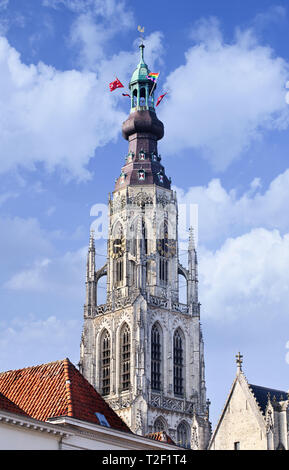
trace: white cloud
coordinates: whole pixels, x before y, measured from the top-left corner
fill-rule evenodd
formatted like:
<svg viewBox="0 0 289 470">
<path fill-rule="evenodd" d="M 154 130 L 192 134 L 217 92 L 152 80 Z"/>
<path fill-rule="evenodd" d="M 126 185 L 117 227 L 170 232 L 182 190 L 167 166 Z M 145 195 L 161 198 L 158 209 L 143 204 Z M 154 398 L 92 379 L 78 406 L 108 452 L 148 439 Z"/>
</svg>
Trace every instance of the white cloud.
<svg viewBox="0 0 289 470">
<path fill-rule="evenodd" d="M 55 249 L 52 243 L 52 234 L 42 229 L 37 219 L 33 218 L 29 218 L 25 219 L 20 217 L 0 217 L 0 249 L 1 269 L 1 276 L 0 283 L 4 282 L 17 271 L 24 270 L 37 259 L 49 258 L 55 254 Z"/>
<path fill-rule="evenodd" d="M 90 176 L 86 168 L 89 161 L 93 156 L 96 148 L 103 146 L 117 138 L 121 130 L 122 122 L 128 117 L 120 108 L 121 94 L 109 92 L 108 83 L 114 79 L 116 69 L 120 79 L 126 81 L 138 63 L 138 52 L 122 52 L 100 62 L 98 73 L 72 70 L 62 72 L 42 63 L 27 65 L 23 63 L 17 51 L 11 47 L 6 39 L 0 36 L 0 65 L 1 69 L 0 82 L 0 174 L 16 168 L 34 168 L 37 162 L 42 162 L 49 171 L 60 168 L 65 176 L 84 179 Z M 148 36 L 146 53 L 147 59 L 153 62 L 159 58 L 162 36 L 157 32 Z"/>
<path fill-rule="evenodd" d="M 55 296 L 62 296 L 68 298 L 74 297 L 79 300 L 83 300 L 85 281 L 85 266 L 87 251 L 87 247 L 78 249 L 76 252 L 69 251 L 63 254 L 49 258 L 37 259 L 30 267 L 20 270 L 13 275 L 3 286 L 6 289 L 17 291 L 41 292 L 49 296 L 52 292 Z"/>
<path fill-rule="evenodd" d="M 0 194 L 0 206 L 1 206 L 7 201 L 12 198 L 16 198 L 20 195 L 19 194 L 15 192 L 7 191 L 7 192 Z"/>
<path fill-rule="evenodd" d="M 94 70 L 98 68 L 99 64 L 99 60 L 104 59 L 106 54 L 106 47 L 109 41 L 118 34 L 123 34 L 134 26 L 134 20 L 132 12 L 128 7 L 125 2 L 117 2 L 114 0 L 108 0 L 104 1 L 80 2 L 78 9 L 79 14 L 76 18 L 71 27 L 70 38 L 70 43 L 78 48 L 79 58 L 79 62 L 81 66 L 90 70 Z"/>
<path fill-rule="evenodd" d="M 8 8 L 9 4 L 9 0 L 0 0 L 0 9 L 4 9 L 4 10 Z"/>
<path fill-rule="evenodd" d="M 166 153 L 177 154 L 187 149 L 199 151 L 203 157 L 209 160 L 215 169 L 224 170 L 245 151 L 268 130 L 288 128 L 288 108 L 286 104 L 284 88 L 289 75 L 288 65 L 285 60 L 275 55 L 272 49 L 259 43 L 253 34 L 253 29 L 237 32 L 234 41 L 225 43 L 216 19 L 199 21 L 194 31 L 194 40 L 198 42 L 185 53 L 185 63 L 168 75 L 164 90 L 169 92 L 159 113 L 166 126 L 166 135 L 163 144 Z"/>
<path fill-rule="evenodd" d="M 237 318 L 240 322 L 249 316 L 261 320 L 269 315 L 273 318 L 279 318 L 284 315 L 288 316 L 289 292 L 288 266 L 289 260 L 289 232 L 282 237 L 277 229 L 271 231 L 259 228 L 252 231 L 235 239 L 228 239 L 218 251 L 200 250 L 200 297 L 203 304 L 203 316 L 235 321 Z"/>
<path fill-rule="evenodd" d="M 175 188 L 178 194 L 178 202 L 185 205 L 198 204 L 198 238 L 201 244 L 214 244 L 222 242 L 229 236 L 236 236 L 244 233 L 253 228 L 262 227 L 270 229 L 278 228 L 283 233 L 289 230 L 289 220 L 283 215 L 287 212 L 289 203 L 289 169 L 274 179 L 266 190 L 262 190 L 262 185 L 259 178 L 255 178 L 252 182 L 249 190 L 240 195 L 233 189 L 227 191 L 222 185 L 220 179 L 213 179 L 205 186 L 198 186 L 192 187 L 186 192 L 179 188 Z M 186 239 L 186 233 L 180 226 L 180 236 Z"/>
<path fill-rule="evenodd" d="M 81 73 L 74 70 L 63 72 L 58 71 L 42 63 L 28 66 L 21 62 L 19 54 L 10 46 L 5 38 L 0 38 L 0 64 L 2 72 L 0 78 L 0 140 L 1 144 L 0 165 L 0 172 L 4 172 L 19 166 L 33 169 L 35 162 L 43 162 L 50 171 L 58 167 L 77 178 L 84 178 L 88 176 L 85 166 L 93 155 L 96 147 L 101 146 L 116 138 L 125 115 L 120 111 L 116 109 L 116 98 L 107 94 L 108 84 L 96 78 L 95 74 L 86 72 Z"/>
<path fill-rule="evenodd" d="M 1 352 L 0 365 L 0 370 L 3 371 L 11 369 L 16 369 L 62 359 L 68 356 L 73 361 L 77 361 L 79 357 L 78 350 L 76 346 L 80 340 L 81 323 L 73 319 L 61 319 L 54 315 L 49 315 L 41 320 L 38 315 L 30 314 L 26 317 L 10 317 L 9 320 L 1 321 L 0 336 L 0 348 Z"/>
</svg>

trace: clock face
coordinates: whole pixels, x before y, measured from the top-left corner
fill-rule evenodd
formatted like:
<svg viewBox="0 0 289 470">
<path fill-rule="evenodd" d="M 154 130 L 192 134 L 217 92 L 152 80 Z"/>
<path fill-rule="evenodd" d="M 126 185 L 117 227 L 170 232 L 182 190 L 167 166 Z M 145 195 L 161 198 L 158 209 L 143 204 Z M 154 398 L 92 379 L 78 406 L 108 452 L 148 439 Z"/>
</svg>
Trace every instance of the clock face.
<svg viewBox="0 0 289 470">
<path fill-rule="evenodd" d="M 111 257 L 115 259 L 121 257 L 123 254 L 125 250 L 125 240 L 122 236 L 122 238 L 116 239 L 110 241 L 110 251 L 109 249 L 110 257 Z"/>
<path fill-rule="evenodd" d="M 157 248 L 160 255 L 166 257 L 170 257 L 175 255 L 176 253 L 176 241 L 172 239 L 165 238 L 163 239 L 159 239 L 157 243 Z"/>
</svg>

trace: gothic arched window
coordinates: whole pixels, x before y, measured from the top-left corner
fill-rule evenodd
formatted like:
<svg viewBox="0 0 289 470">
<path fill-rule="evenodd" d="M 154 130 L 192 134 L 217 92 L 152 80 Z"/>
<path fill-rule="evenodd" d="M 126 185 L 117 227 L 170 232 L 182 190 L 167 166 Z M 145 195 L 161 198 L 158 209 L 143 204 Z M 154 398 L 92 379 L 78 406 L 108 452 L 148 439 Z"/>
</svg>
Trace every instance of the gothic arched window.
<svg viewBox="0 0 289 470">
<path fill-rule="evenodd" d="M 116 260 L 116 284 L 120 284 L 123 280 L 123 258 L 121 258 Z"/>
<path fill-rule="evenodd" d="M 121 284 L 123 280 L 124 276 L 124 258 L 123 258 L 125 247 L 125 242 L 123 234 L 123 229 L 119 221 L 114 228 L 113 233 L 113 237 L 111 241 L 111 249 L 110 253 L 112 257 L 115 261 L 114 262 L 114 275 L 115 283 L 117 286 Z"/>
<path fill-rule="evenodd" d="M 168 226 L 167 221 L 164 221 L 160 231 L 160 238 L 158 242 L 158 250 L 160 255 L 159 264 L 159 278 L 161 282 L 161 283 L 166 284 L 168 281 L 168 261 L 167 257 L 168 249 Z"/>
<path fill-rule="evenodd" d="M 121 391 L 128 390 L 130 386 L 130 369 L 131 347 L 131 340 L 130 329 L 128 325 L 125 323 L 121 330 L 120 339 L 120 373 Z"/>
<path fill-rule="evenodd" d="M 101 359 L 100 357 L 101 363 L 101 375 L 100 373 L 101 381 L 101 395 L 108 395 L 110 392 L 110 372 L 111 350 L 111 343 L 109 331 L 105 330 L 101 337 Z"/>
<path fill-rule="evenodd" d="M 162 376 L 161 372 L 162 362 L 162 350 L 161 331 L 159 326 L 156 324 L 152 326 L 151 335 L 151 386 L 152 390 L 161 391 L 161 385 Z"/>
<path fill-rule="evenodd" d="M 162 417 L 159 417 L 155 420 L 154 425 L 154 432 L 157 432 L 166 431 L 167 427 L 167 425 L 165 421 Z"/>
<path fill-rule="evenodd" d="M 142 225 L 142 232 L 143 236 L 144 250 L 145 254 L 148 254 L 148 244 L 147 231 L 145 222 L 143 220 Z"/>
<path fill-rule="evenodd" d="M 173 353 L 174 371 L 174 394 L 179 396 L 183 396 L 184 392 L 184 353 L 184 339 L 181 332 L 178 328 L 174 334 L 173 345 Z"/>
<path fill-rule="evenodd" d="M 181 422 L 178 427 L 177 430 L 177 444 L 182 447 L 185 448 L 190 448 L 190 432 L 187 423 L 183 422 Z"/>
</svg>

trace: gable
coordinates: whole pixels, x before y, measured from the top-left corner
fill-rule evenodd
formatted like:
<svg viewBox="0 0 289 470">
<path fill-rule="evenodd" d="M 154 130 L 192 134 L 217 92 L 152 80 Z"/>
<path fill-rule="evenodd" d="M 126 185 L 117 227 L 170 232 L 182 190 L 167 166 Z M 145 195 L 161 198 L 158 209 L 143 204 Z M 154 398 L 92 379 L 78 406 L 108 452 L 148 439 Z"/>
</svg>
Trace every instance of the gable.
<svg viewBox="0 0 289 470">
<path fill-rule="evenodd" d="M 254 450 L 267 448 L 267 442 L 265 428 L 265 422 L 262 416 L 255 399 L 243 375 L 239 373 L 233 384 L 222 414 L 212 438 L 210 446 L 210 450 L 234 450 L 234 443 L 240 443 L 240 449 Z"/>
<path fill-rule="evenodd" d="M 42 421 L 57 417 L 66 416 L 97 424 L 101 424 L 99 419 L 96 413 L 103 415 L 110 427 L 122 431 L 131 432 L 129 428 L 115 412 L 110 407 L 101 396 L 67 358 L 63 360 L 18 370 L 11 371 L 0 373 L 0 392 L 3 396 L 2 402 L 7 406 L 8 401 L 12 403 L 15 410 L 19 409 L 32 418 Z"/>
</svg>

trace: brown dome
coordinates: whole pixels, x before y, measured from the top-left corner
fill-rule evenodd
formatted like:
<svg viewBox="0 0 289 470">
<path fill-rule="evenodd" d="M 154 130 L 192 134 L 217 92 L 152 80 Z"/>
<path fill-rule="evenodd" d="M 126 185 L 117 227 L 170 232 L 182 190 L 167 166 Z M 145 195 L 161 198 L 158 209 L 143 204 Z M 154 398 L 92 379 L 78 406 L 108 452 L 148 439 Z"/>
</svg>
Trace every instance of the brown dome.
<svg viewBox="0 0 289 470">
<path fill-rule="evenodd" d="M 127 120 L 123 123 L 122 128 L 122 134 L 125 139 L 129 141 L 129 136 L 138 133 L 142 133 L 151 134 L 155 136 L 158 141 L 164 136 L 164 128 L 163 123 L 159 120 L 154 112 L 147 110 L 143 110 L 141 111 L 136 111 L 130 114 Z"/>
</svg>

